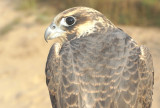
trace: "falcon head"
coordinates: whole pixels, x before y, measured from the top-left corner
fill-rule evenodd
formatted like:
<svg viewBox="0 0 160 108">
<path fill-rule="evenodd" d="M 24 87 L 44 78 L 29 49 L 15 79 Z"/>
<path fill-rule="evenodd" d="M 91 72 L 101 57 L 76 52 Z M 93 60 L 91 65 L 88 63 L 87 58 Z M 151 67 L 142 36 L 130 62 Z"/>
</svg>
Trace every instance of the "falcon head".
<svg viewBox="0 0 160 108">
<path fill-rule="evenodd" d="M 57 15 L 52 22 L 48 28 L 46 29 L 45 34 L 45 41 L 53 39 L 60 40 L 61 40 L 62 43 L 68 41 L 85 36 L 92 34 L 96 32 L 101 32 L 105 31 L 108 26 L 114 26 L 104 15 L 97 11 L 91 8 L 83 7 L 75 7 L 66 10 Z"/>
</svg>

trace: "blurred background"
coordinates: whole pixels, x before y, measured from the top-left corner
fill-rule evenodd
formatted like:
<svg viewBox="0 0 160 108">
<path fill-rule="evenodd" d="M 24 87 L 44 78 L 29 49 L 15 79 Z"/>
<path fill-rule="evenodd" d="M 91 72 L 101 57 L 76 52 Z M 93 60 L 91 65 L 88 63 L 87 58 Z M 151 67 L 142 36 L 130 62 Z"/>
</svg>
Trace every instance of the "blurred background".
<svg viewBox="0 0 160 108">
<path fill-rule="evenodd" d="M 160 68 L 160 27 L 160 0 L 0 0 L 0 108 L 51 108 L 51 105 L 48 92 L 47 87 L 45 83 L 45 76 L 44 72 L 45 68 L 45 64 L 49 50 L 49 49 L 53 43 L 50 40 L 48 44 L 44 40 L 44 32 L 47 27 L 56 15 L 60 12 L 68 8 L 76 6 L 88 6 L 96 9 L 101 12 L 116 25 L 130 35 L 140 45 L 146 45 L 150 50 L 152 54 L 154 63 L 155 73 L 155 79 L 153 101 L 152 108 L 159 108 L 160 104 Z"/>
</svg>

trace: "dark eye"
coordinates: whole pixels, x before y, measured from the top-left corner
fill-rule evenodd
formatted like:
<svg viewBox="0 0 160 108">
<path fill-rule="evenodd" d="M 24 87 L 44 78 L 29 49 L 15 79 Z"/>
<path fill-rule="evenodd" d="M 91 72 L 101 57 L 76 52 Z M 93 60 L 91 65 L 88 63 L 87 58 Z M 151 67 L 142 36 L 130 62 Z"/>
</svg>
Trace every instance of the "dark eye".
<svg viewBox="0 0 160 108">
<path fill-rule="evenodd" d="M 67 17 L 66 19 L 66 23 L 71 26 L 72 25 L 75 23 L 75 18 L 73 17 Z"/>
</svg>

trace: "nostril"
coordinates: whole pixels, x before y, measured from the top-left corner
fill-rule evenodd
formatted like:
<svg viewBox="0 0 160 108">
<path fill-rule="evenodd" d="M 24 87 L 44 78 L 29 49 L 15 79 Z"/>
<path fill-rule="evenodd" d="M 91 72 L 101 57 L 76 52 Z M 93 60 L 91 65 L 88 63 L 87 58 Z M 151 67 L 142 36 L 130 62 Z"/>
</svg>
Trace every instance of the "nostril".
<svg viewBox="0 0 160 108">
<path fill-rule="evenodd" d="M 56 27 L 56 26 L 53 22 L 50 26 L 51 29 L 55 29 Z"/>
<path fill-rule="evenodd" d="M 53 26 L 51 26 L 52 29 L 56 29 L 55 28 L 54 24 Z"/>
</svg>

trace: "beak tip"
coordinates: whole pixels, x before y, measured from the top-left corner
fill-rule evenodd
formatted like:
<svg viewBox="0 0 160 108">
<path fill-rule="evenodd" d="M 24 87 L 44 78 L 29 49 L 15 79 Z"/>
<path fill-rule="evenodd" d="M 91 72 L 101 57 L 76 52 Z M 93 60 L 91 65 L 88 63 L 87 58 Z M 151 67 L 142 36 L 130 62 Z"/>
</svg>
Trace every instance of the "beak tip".
<svg viewBox="0 0 160 108">
<path fill-rule="evenodd" d="M 45 41 L 48 43 L 48 41 L 46 39 Z"/>
<path fill-rule="evenodd" d="M 45 32 L 44 37 L 45 40 L 48 44 L 48 38 L 50 33 L 49 32 L 49 28 L 47 28 Z"/>
<path fill-rule="evenodd" d="M 45 35 L 44 39 L 48 44 L 48 39 L 46 37 Z"/>
</svg>

